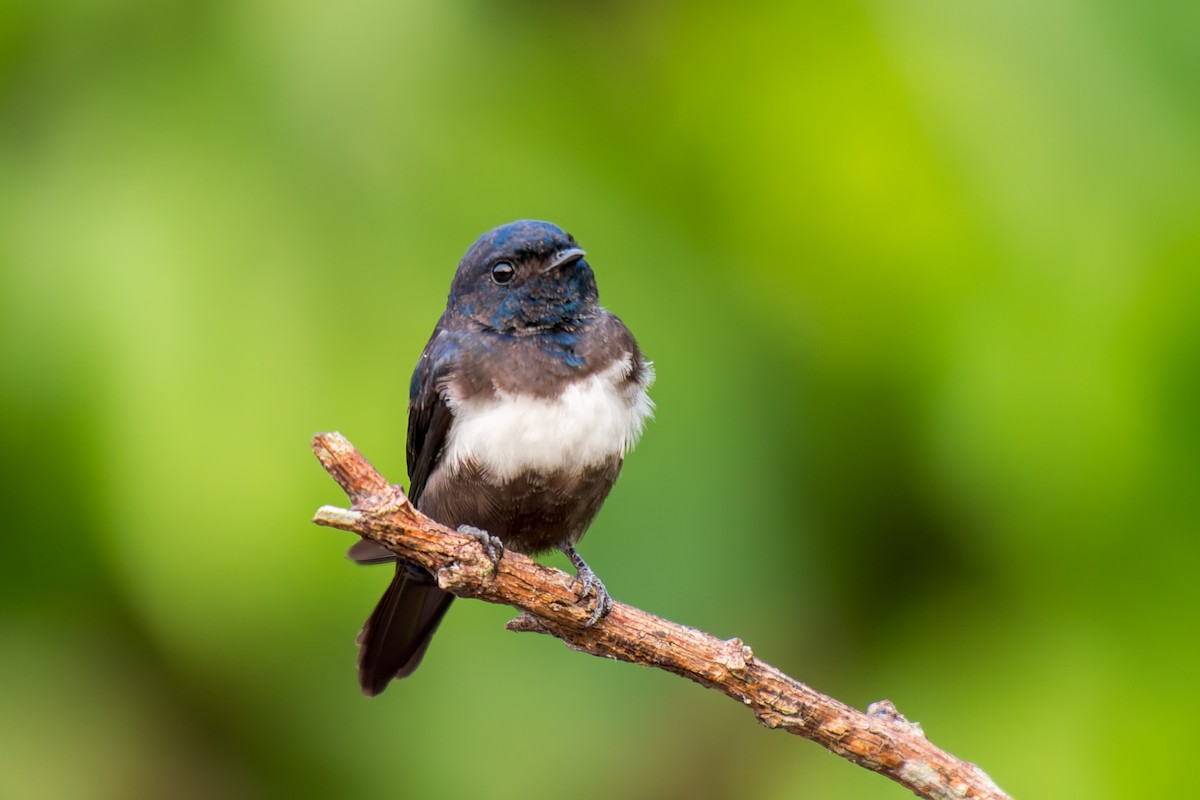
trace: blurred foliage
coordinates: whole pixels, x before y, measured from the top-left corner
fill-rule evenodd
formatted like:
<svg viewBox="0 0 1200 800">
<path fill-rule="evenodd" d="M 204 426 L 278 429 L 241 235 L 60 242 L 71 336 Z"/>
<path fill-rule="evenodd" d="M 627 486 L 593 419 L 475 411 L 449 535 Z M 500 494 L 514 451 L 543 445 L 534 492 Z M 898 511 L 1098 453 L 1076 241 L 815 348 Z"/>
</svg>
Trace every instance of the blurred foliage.
<svg viewBox="0 0 1200 800">
<path fill-rule="evenodd" d="M 1014 796 L 1114 798 L 1189 794 L 1195 676 L 1200 484 L 1200 7 L 1193 3 L 959 2 L 772 3 L 196 2 L 10 0 L 0 7 L 0 397 L 4 437 L 5 554 L 0 560 L 0 796 L 16 798 L 488 796 L 901 798 L 904 790 L 789 737 L 763 730 L 735 704 L 668 676 L 579 656 L 548 639 L 504 634 L 505 609 L 458 603 L 417 676 L 368 701 L 356 689 L 354 635 L 389 577 L 343 560 L 346 538 L 308 524 L 315 507 L 344 499 L 307 450 L 311 432 L 342 430 L 393 480 L 403 481 L 407 377 L 439 313 L 458 257 L 481 231 L 518 217 L 553 219 L 588 247 L 605 303 L 626 320 L 658 367 L 658 414 L 582 550 L 618 598 L 724 636 L 743 636 L 762 658 L 858 707 L 887 696 L 944 747 L 981 765 Z"/>
</svg>

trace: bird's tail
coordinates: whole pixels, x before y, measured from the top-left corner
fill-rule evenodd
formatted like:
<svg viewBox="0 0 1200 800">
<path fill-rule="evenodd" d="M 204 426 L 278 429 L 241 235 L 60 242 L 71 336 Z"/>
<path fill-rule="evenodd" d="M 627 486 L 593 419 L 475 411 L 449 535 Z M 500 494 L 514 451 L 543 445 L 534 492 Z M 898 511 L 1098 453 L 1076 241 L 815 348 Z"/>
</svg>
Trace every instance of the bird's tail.
<svg viewBox="0 0 1200 800">
<path fill-rule="evenodd" d="M 420 567 L 398 560 L 395 575 L 378 604 L 364 625 L 357 639 L 360 648 L 358 662 L 360 684 L 365 695 L 372 696 L 381 693 L 392 679 L 408 677 L 417 668 L 438 625 L 453 599 L 453 595 L 439 589 L 433 576 Z M 358 553 L 352 548 L 350 556 L 361 563 L 379 563 L 384 557 L 372 558 L 365 552 Z"/>
</svg>

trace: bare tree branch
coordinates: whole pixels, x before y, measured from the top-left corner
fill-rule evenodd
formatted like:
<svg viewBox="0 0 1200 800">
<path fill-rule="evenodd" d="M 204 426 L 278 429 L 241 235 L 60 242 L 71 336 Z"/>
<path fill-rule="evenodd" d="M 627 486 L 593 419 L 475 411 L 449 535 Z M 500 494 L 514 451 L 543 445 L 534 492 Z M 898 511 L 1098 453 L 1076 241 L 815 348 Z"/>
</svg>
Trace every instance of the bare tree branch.
<svg viewBox="0 0 1200 800">
<path fill-rule="evenodd" d="M 582 627 L 589 615 L 586 604 L 577 603 L 573 577 L 514 552 L 505 552 L 497 570 L 476 539 L 446 528 L 418 512 L 400 488 L 389 484 L 344 437 L 334 432 L 314 436 L 313 449 L 323 466 L 350 497 L 352 509 L 324 506 L 315 514 L 314 523 L 353 532 L 377 542 L 437 576 L 440 587 L 457 595 L 510 606 L 523 612 L 506 626 L 511 630 L 539 632 L 556 636 L 573 650 L 666 670 L 723 693 L 748 707 L 761 724 L 809 739 L 853 763 L 886 776 L 929 800 L 969 798 L 1008 799 L 982 770 L 933 746 L 917 724 L 908 722 L 889 701 L 874 702 L 865 714 L 818 692 L 757 659 L 741 639 L 724 640 L 617 602 L 608 616 L 591 628 Z"/>
</svg>

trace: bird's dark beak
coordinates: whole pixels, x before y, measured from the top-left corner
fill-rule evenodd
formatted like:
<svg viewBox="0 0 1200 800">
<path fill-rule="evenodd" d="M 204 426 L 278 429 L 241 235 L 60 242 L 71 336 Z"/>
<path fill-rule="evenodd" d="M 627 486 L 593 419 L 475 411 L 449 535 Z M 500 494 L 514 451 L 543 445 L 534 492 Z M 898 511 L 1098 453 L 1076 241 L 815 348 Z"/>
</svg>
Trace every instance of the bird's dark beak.
<svg viewBox="0 0 1200 800">
<path fill-rule="evenodd" d="M 570 263 L 586 255 L 586 252 L 579 248 L 575 247 L 562 250 L 556 253 L 552 261 L 542 270 L 542 274 L 547 273 L 559 267 Z"/>
</svg>

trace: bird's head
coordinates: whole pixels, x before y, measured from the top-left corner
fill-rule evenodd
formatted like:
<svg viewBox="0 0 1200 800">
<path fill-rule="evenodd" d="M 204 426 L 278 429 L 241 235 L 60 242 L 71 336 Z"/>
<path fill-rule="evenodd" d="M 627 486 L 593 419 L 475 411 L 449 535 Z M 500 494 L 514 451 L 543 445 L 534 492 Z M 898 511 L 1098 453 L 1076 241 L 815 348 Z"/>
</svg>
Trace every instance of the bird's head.
<svg viewBox="0 0 1200 800">
<path fill-rule="evenodd" d="M 598 293 L 593 274 L 574 238 L 550 222 L 521 220 L 492 229 L 477 240 L 461 261 L 451 287 L 448 310 L 462 315 L 488 330 L 506 333 L 529 333 L 571 323 L 594 315 L 598 309 Z"/>
</svg>

